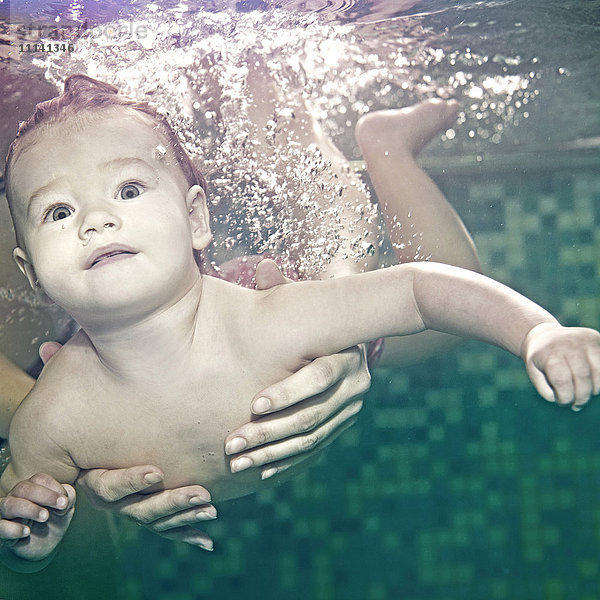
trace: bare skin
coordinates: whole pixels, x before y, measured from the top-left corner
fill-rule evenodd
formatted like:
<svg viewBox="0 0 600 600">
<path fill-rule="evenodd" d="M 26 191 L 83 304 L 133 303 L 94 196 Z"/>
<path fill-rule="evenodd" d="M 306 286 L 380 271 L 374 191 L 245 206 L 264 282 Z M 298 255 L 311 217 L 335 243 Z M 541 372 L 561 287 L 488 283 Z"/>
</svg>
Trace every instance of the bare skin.
<svg viewBox="0 0 600 600">
<path fill-rule="evenodd" d="M 458 105 L 456 101 L 432 99 L 407 108 L 370 113 L 362 117 L 356 125 L 355 137 L 362 152 L 386 222 L 387 231 L 399 263 L 426 259 L 477 271 L 481 270 L 474 243 L 459 216 L 427 173 L 417 164 L 416 157 L 422 149 L 455 121 Z M 460 339 L 438 332 L 427 331 L 416 335 L 388 339 L 381 366 L 396 366 L 416 363 L 457 344 Z"/>
<path fill-rule="evenodd" d="M 416 163 L 416 156 L 431 140 L 454 122 L 458 108 L 458 102 L 432 99 L 404 109 L 373 112 L 362 117 L 356 127 L 355 136 L 367 164 L 369 175 L 376 190 L 398 261 L 407 262 L 424 258 L 478 271 L 480 267 L 474 246 L 460 218 L 431 179 Z"/>
</svg>

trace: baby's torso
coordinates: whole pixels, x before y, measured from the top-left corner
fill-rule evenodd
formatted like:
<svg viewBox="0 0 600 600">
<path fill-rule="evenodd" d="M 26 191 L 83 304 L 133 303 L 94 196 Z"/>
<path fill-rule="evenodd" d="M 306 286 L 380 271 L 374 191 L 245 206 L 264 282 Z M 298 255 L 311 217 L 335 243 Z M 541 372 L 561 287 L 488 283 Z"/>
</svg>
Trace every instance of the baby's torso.
<svg viewBox="0 0 600 600">
<path fill-rule="evenodd" d="M 236 342 L 240 335 L 227 333 L 244 327 L 242 316 L 236 328 L 231 322 L 210 339 L 200 342 L 199 351 L 192 351 L 188 364 L 165 364 L 148 375 L 124 383 L 96 365 L 86 369 L 89 387 L 77 401 L 77 409 L 69 408 L 74 415 L 67 449 L 79 468 L 116 468 L 150 464 L 160 467 L 165 474 L 164 488 L 193 484 L 200 484 L 207 488 L 215 501 L 246 495 L 277 481 L 277 476 L 263 483 L 258 468 L 232 474 L 224 450 L 225 438 L 234 430 L 253 419 L 250 408 L 253 397 L 263 388 L 282 379 L 295 370 L 288 357 L 281 357 L 269 352 L 268 343 L 257 339 L 251 351 Z M 286 472 L 286 478 L 293 473 Z"/>
<path fill-rule="evenodd" d="M 76 449 L 70 449 L 71 457 L 80 468 L 114 468 L 153 463 L 165 472 L 164 486 L 168 488 L 192 484 L 201 484 L 209 490 L 215 500 L 244 495 L 255 491 L 261 486 L 260 473 L 256 469 L 232 475 L 229 469 L 229 461 L 224 452 L 225 437 L 235 429 L 251 420 L 250 404 L 253 397 L 265 384 L 244 373 L 243 365 L 230 363 L 226 369 L 216 370 L 205 369 L 201 377 L 188 378 L 189 386 L 171 385 L 157 385 L 135 392 L 123 392 L 122 388 L 109 385 L 93 399 L 87 402 L 84 412 L 79 415 L 82 424 L 80 432 L 81 440 Z"/>
</svg>

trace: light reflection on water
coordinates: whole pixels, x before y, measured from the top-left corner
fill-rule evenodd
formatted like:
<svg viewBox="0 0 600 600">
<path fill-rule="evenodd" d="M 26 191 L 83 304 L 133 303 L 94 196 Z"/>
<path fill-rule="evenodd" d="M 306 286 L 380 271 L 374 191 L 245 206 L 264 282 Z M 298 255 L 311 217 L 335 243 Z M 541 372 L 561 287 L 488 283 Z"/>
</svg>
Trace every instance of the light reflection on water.
<svg viewBox="0 0 600 600">
<path fill-rule="evenodd" d="M 153 3 L 80 1 L 43 3 L 32 0 L 26 3 L 12 2 L 13 21 L 18 22 L 19 7 L 27 6 L 28 21 L 45 22 L 54 26 L 100 28 L 118 17 L 127 22 L 154 14 L 167 19 L 194 20 L 201 13 L 222 14 L 227 7 L 257 21 L 265 36 L 269 34 L 272 10 L 263 10 L 268 6 L 276 6 L 289 15 L 290 23 L 284 26 L 293 34 L 299 16 L 314 16 L 320 25 L 353 26 L 356 44 L 347 46 L 346 67 L 329 73 L 326 82 L 334 78 L 337 85 L 341 85 L 338 96 L 353 94 L 374 107 L 406 105 L 426 95 L 450 94 L 463 101 L 465 124 L 453 139 L 452 150 L 470 153 L 527 143 L 542 145 L 600 134 L 597 90 L 600 82 L 595 41 L 598 37 L 599 3 L 595 0 L 579 2 L 497 0 L 477 1 L 427 0 L 366 1 L 362 0 L 297 0 L 195 1 L 163 0 Z M 329 120 L 342 120 L 334 102 L 327 114 Z M 100 34 L 96 39 L 96 44 L 117 44 L 117 40 Z M 325 110 L 333 103 L 331 91 L 317 89 L 325 98 Z M 387 69 L 376 72 L 376 66 L 369 58 L 377 56 Z M 314 42 L 311 53 L 330 52 L 327 47 Z M 363 70 L 362 78 L 351 77 L 352 67 Z M 340 40 L 340 32 L 326 31 L 330 38 Z M 312 38 L 316 41 L 325 30 L 314 29 Z M 539 93 L 543 96 L 542 104 L 534 102 Z M 344 140 L 353 146 L 351 136 L 344 136 Z M 19 61 L 18 53 L 13 52 L 12 59 Z M 344 120 L 336 129 L 345 129 Z M 291 50 L 300 47 L 292 41 Z M 138 39 L 143 48 L 148 43 Z"/>
</svg>

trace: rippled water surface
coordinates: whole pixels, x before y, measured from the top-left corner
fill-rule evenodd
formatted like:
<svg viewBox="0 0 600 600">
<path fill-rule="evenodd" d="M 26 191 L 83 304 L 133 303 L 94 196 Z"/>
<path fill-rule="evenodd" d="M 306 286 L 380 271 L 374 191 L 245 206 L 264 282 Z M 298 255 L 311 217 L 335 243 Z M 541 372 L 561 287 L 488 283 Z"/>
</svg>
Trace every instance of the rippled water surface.
<svg viewBox="0 0 600 600">
<path fill-rule="evenodd" d="M 488 152 L 490 145 L 547 144 L 600 135 L 600 119 L 598 110 L 600 5 L 596 0 L 580 1 L 503 0 L 473 1 L 432 0 L 419 2 L 408 0 L 368 2 L 360 0 L 266 1 L 142 2 L 38 2 L 11 2 L 12 22 L 40 22 L 66 27 L 97 27 L 91 33 L 96 46 L 105 46 L 104 66 L 116 69 L 139 61 L 136 49 L 152 55 L 156 65 L 189 62 L 190 54 L 220 48 L 230 56 L 254 45 L 284 58 L 295 57 L 302 63 L 308 81 L 302 82 L 330 120 L 344 121 L 336 126 L 344 130 L 346 118 L 353 118 L 367 107 L 405 105 L 425 95 L 453 95 L 462 100 L 466 125 L 457 132 L 453 148 L 466 141 L 471 152 L 473 140 Z M 106 25 L 117 20 L 147 24 L 149 34 L 130 43 L 132 35 L 112 36 Z M 77 44 L 77 58 L 84 60 L 93 44 Z"/>
</svg>

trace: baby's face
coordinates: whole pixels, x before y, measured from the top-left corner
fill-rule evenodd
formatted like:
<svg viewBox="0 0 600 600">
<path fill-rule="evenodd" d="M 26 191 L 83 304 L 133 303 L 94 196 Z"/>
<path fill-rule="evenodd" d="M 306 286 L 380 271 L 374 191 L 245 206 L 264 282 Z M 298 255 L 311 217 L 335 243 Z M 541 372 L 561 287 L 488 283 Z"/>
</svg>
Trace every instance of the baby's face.
<svg viewBox="0 0 600 600">
<path fill-rule="evenodd" d="M 25 149 L 12 166 L 11 183 L 15 201 L 15 219 L 25 246 L 16 252 L 17 262 L 30 264 L 40 285 L 47 295 L 81 322 L 88 322 L 96 314 L 105 320 L 107 312 L 116 317 L 135 317 L 177 300 L 189 290 L 199 276 L 191 248 L 198 243 L 191 216 L 200 201 L 205 208 L 204 195 L 199 185 L 189 189 L 170 152 L 165 156 L 155 149 L 166 145 L 160 135 L 140 117 L 121 110 L 94 118 L 81 129 L 55 124 Z"/>
</svg>

